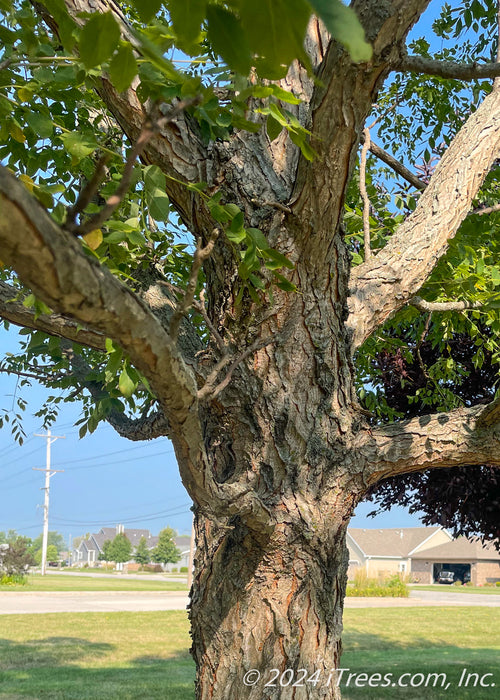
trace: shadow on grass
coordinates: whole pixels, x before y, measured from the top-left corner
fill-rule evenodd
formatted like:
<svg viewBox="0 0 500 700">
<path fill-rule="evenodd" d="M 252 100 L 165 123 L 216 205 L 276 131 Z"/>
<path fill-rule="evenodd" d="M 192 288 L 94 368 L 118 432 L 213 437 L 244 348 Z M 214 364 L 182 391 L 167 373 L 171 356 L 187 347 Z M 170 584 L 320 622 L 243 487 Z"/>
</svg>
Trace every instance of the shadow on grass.
<svg viewBox="0 0 500 700">
<path fill-rule="evenodd" d="M 383 635 L 368 633 L 350 629 L 343 634 L 343 651 L 340 667 L 345 670 L 340 681 L 340 686 L 343 700 L 439 700 L 452 697 L 461 700 L 494 700 L 497 696 L 500 679 L 500 660 L 498 648 L 474 648 L 460 647 L 442 640 L 430 642 L 426 637 L 414 637 L 410 640 L 385 639 Z M 448 631 L 443 630 L 443 639 Z"/>
<path fill-rule="evenodd" d="M 43 639 L 22 642 L 0 639 L 0 700 L 10 700 L 25 698 L 68 700 L 108 700 L 118 697 L 122 700 L 136 700 L 140 698 L 171 700 L 194 700 L 194 664 L 188 652 L 183 652 L 164 658 L 156 656 L 143 656 L 122 662 L 111 659 L 106 666 L 106 657 L 114 652 L 115 645 L 90 641 L 76 637 L 48 637 Z"/>
<path fill-rule="evenodd" d="M 170 653 L 166 659 L 157 654 L 144 654 L 133 658 L 117 654 L 118 645 L 65 636 L 52 636 L 40 640 L 17 642 L 0 639 L 0 700 L 16 700 L 24 698 L 43 700 L 136 700 L 140 698 L 159 700 L 194 700 L 194 665 L 187 650 Z M 462 700 L 494 700 L 500 681 L 500 667 L 497 648 L 462 648 L 440 641 L 431 643 L 425 638 L 413 639 L 409 642 L 386 639 L 381 635 L 349 629 L 344 636 L 344 653 L 340 666 L 355 675 L 347 685 L 347 673 L 340 684 L 344 700 L 439 700 L 453 697 Z M 464 668 L 481 678 L 491 673 L 487 683 L 496 682 L 496 687 L 479 687 L 472 677 L 467 686 L 458 686 Z M 381 674 L 377 687 L 370 687 L 366 678 L 359 686 L 359 674 Z M 391 674 L 391 684 L 387 687 L 381 687 L 385 674 Z M 404 685 L 398 687 L 398 680 L 405 674 Z M 263 687 L 263 698 L 275 698 L 280 696 L 266 695 Z M 449 686 L 445 687 L 442 681 L 442 674 Z M 432 674 L 441 676 L 435 681 Z"/>
</svg>

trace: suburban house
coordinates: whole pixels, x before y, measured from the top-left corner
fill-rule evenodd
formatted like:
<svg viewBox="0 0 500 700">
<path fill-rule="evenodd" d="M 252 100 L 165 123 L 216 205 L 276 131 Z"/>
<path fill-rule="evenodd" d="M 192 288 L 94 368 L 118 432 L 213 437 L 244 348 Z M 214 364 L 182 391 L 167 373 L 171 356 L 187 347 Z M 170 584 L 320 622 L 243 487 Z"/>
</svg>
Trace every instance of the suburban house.
<svg viewBox="0 0 500 700">
<path fill-rule="evenodd" d="M 464 537 L 454 539 L 443 527 L 418 527 L 414 528 L 363 529 L 349 528 L 347 536 L 347 543 L 349 551 L 349 577 L 351 581 L 357 571 L 361 570 L 370 578 L 384 578 L 397 573 L 407 574 L 412 582 L 421 583 L 434 583 L 442 570 L 454 572 L 456 580 L 466 581 L 470 580 L 475 586 L 500 581 L 500 554 L 492 542 L 483 546 L 479 541 L 471 541 Z"/>
<path fill-rule="evenodd" d="M 452 541 L 451 535 L 441 527 L 416 527 L 408 528 L 363 529 L 348 528 L 347 543 L 349 551 L 349 576 L 351 580 L 357 570 L 362 569 L 369 578 L 387 577 L 396 573 L 411 574 L 411 562 L 413 554 Z"/>
<path fill-rule="evenodd" d="M 130 541 L 134 551 L 137 547 L 142 536 L 146 538 L 148 549 L 153 549 L 158 542 L 158 537 L 151 535 L 150 531 L 146 529 L 133 529 L 125 528 L 122 524 L 115 527 L 103 527 L 96 533 L 90 535 L 81 541 L 77 548 L 74 549 L 72 555 L 72 565 L 77 566 L 96 566 L 103 548 L 104 542 L 113 540 L 117 534 L 124 533 Z"/>
<path fill-rule="evenodd" d="M 449 542 L 416 553 L 412 556 L 411 576 L 413 581 L 423 583 L 433 583 L 441 570 L 453 571 L 457 580 L 470 580 L 473 585 L 483 585 L 489 583 L 495 583 L 500 581 L 500 553 L 491 542 L 483 545 L 479 540 L 471 541 L 463 536 Z"/>
<path fill-rule="evenodd" d="M 147 548 L 151 551 L 158 543 L 158 537 L 151 534 L 149 530 L 143 529 L 133 529 L 125 528 L 122 524 L 115 527 L 103 527 L 96 533 L 91 534 L 86 538 L 82 540 L 78 546 L 72 551 L 72 566 L 82 566 L 87 565 L 91 567 L 99 566 L 99 556 L 103 549 L 104 542 L 113 540 L 117 534 L 124 533 L 130 541 L 132 545 L 133 551 L 135 551 L 142 537 L 146 538 Z M 188 567 L 190 554 L 190 535 L 181 535 L 174 538 L 175 545 L 179 550 L 181 554 L 181 559 L 175 564 L 165 564 L 162 568 L 166 571 L 170 571 L 175 568 Z M 128 568 L 130 570 L 139 566 L 131 563 Z"/>
</svg>

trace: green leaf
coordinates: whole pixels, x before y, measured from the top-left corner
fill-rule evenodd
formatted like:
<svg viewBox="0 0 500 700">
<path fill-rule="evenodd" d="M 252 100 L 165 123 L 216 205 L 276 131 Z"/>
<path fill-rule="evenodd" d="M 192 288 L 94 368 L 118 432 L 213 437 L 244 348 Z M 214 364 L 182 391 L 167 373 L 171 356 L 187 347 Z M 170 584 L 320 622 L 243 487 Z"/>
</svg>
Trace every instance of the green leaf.
<svg viewBox="0 0 500 700">
<path fill-rule="evenodd" d="M 145 197 L 149 212 L 152 217 L 159 221 L 168 221 L 170 210 L 170 202 L 166 191 L 166 177 L 157 165 L 151 165 L 144 168 L 144 175 Z"/>
<path fill-rule="evenodd" d="M 142 22 L 147 23 L 155 16 L 161 7 L 162 3 L 162 0 L 132 0 L 132 4 L 136 9 Z"/>
<path fill-rule="evenodd" d="M 168 7 L 174 30 L 180 41 L 189 44 L 195 41 L 199 37 L 201 24 L 205 17 L 206 9 L 206 0 L 168 0 Z"/>
<path fill-rule="evenodd" d="M 138 66 L 131 45 L 128 43 L 120 47 L 112 59 L 109 66 L 109 73 L 111 80 L 118 92 L 123 92 L 128 88 L 138 72 Z"/>
<path fill-rule="evenodd" d="M 227 230 L 226 231 L 226 237 L 232 242 L 238 244 L 242 242 L 246 239 L 246 232 L 243 228 L 241 231 L 235 232 L 234 232 L 229 229 Z"/>
<path fill-rule="evenodd" d="M 208 30 L 208 36 L 215 52 L 221 56 L 230 68 L 246 76 L 250 72 L 251 64 L 251 54 L 247 39 L 240 22 L 235 15 L 219 6 L 209 4 L 207 8 Z"/>
<path fill-rule="evenodd" d="M 53 133 L 53 124 L 51 118 L 39 112 L 27 111 L 25 115 L 25 119 L 27 123 L 37 136 L 43 139 L 51 137 Z"/>
<path fill-rule="evenodd" d="M 271 142 L 278 137 L 282 131 L 283 127 L 272 115 L 268 115 L 266 123 L 266 130 L 269 138 Z"/>
<path fill-rule="evenodd" d="M 59 136 L 66 150 L 78 161 L 82 160 L 85 156 L 89 155 L 99 147 L 97 142 L 92 134 L 83 134 L 79 132 L 63 133 Z"/>
<path fill-rule="evenodd" d="M 278 272 L 274 272 L 274 274 L 278 280 L 277 286 L 284 291 L 293 292 L 297 291 L 296 285 L 291 282 Z"/>
<path fill-rule="evenodd" d="M 83 28 L 81 33 L 79 45 L 80 56 L 86 68 L 91 68 L 103 63 L 110 58 L 120 39 L 120 30 L 118 25 L 111 12 L 93 14 Z"/>
<path fill-rule="evenodd" d="M 267 251 L 269 248 L 269 243 L 267 239 L 263 233 L 258 229 L 252 228 L 247 229 L 247 233 L 250 237 L 257 248 L 261 251 Z"/>
<path fill-rule="evenodd" d="M 353 61 L 358 62 L 365 62 L 370 60 L 372 56 L 372 47 L 367 43 L 363 29 L 356 14 L 353 9 L 342 4 L 341 0 L 309 0 L 316 14 L 322 19 L 331 35 L 344 46 L 349 52 Z"/>
<path fill-rule="evenodd" d="M 310 5 L 304 0 L 241 0 L 240 11 L 243 28 L 251 48 L 260 58 L 256 65 L 260 76 L 276 79 L 284 76 L 290 63 L 296 58 L 304 58 L 303 42 L 311 11 Z"/>
<path fill-rule="evenodd" d="M 129 375 L 125 366 L 120 375 L 119 380 L 119 389 L 122 394 L 123 395 L 128 398 L 132 395 L 135 390 L 136 384 Z"/>
<path fill-rule="evenodd" d="M 286 267 L 289 269 L 294 269 L 294 263 L 289 260 L 288 258 L 278 251 L 269 247 L 264 253 L 265 257 L 268 258 L 275 264 L 279 267 Z M 268 263 L 266 263 L 266 267 L 270 269 L 278 269 L 275 267 L 270 267 Z"/>
</svg>

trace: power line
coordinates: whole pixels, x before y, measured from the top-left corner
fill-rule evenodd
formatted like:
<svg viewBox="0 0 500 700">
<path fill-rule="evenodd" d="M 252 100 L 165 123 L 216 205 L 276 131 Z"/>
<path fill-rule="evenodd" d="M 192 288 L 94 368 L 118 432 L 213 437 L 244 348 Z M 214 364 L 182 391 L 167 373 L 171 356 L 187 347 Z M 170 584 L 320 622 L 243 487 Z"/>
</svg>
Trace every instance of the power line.
<svg viewBox="0 0 500 700">
<path fill-rule="evenodd" d="M 142 521 L 155 520 L 167 516 L 179 515 L 189 511 L 191 505 L 189 502 L 175 507 L 175 508 L 155 513 L 146 514 L 142 516 L 135 516 L 131 518 L 114 518 L 110 520 L 102 521 L 104 520 L 92 521 L 87 520 L 83 521 L 68 520 L 59 516 L 52 516 L 53 519 L 64 525 L 76 525 L 87 526 L 98 525 L 103 526 L 116 524 L 116 522 L 129 523 Z"/>
</svg>

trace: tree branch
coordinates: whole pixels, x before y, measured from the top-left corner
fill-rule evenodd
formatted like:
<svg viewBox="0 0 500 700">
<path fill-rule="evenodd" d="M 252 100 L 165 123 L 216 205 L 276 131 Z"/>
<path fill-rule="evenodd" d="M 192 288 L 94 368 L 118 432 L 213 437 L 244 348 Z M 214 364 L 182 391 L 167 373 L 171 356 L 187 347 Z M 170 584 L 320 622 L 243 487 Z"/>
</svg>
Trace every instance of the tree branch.
<svg viewBox="0 0 500 700">
<path fill-rule="evenodd" d="M 209 257 L 212 252 L 216 239 L 220 233 L 215 229 L 212 233 L 211 238 L 205 247 L 202 246 L 201 240 L 198 240 L 197 246 L 194 255 L 187 287 L 184 294 L 178 302 L 170 322 L 169 331 L 171 338 L 175 341 L 177 340 L 180 323 L 193 304 L 199 273 L 204 261 Z"/>
<path fill-rule="evenodd" d="M 436 302 L 429 302 L 416 295 L 408 303 L 423 312 L 463 311 L 467 310 L 484 308 L 485 304 L 483 302 L 475 301 L 476 302 L 460 301 Z"/>
<path fill-rule="evenodd" d="M 101 333 L 81 326 L 72 320 L 58 314 L 42 315 L 36 316 L 33 310 L 24 306 L 21 302 L 15 300 L 20 291 L 5 283 L 0 281 L 0 317 L 18 326 L 42 331 L 51 335 L 61 337 L 97 350 L 105 351 L 105 336 Z"/>
<path fill-rule="evenodd" d="M 500 466 L 500 400 L 487 405 L 424 416 L 365 431 L 355 439 L 355 448 L 365 458 L 366 464 L 364 475 L 367 486 L 372 486 L 382 479 L 392 476 L 436 468 L 479 465 Z"/>
<path fill-rule="evenodd" d="M 427 185 L 422 181 L 400 162 L 387 152 L 371 140 L 370 145 L 370 152 L 384 162 L 398 174 L 419 190 L 424 190 Z"/>
<path fill-rule="evenodd" d="M 190 496 L 208 516 L 216 518 L 243 510 L 248 523 L 258 523 L 259 527 L 270 527 L 270 513 L 248 481 L 220 484 L 214 479 L 206 451 L 199 410 L 196 381 L 175 344 L 157 317 L 136 294 L 113 276 L 111 272 L 84 253 L 78 239 L 60 228 L 40 205 L 5 167 L 0 166 L 0 244 L 3 262 L 16 270 L 21 281 L 54 310 L 92 327 L 113 340 L 125 350 L 136 367 L 148 380 L 168 423 L 183 482 Z"/>
<path fill-rule="evenodd" d="M 491 63 L 481 64 L 477 63 L 463 64 L 457 62 L 436 60 L 426 58 L 418 56 L 407 56 L 401 58 L 400 62 L 395 67 L 395 69 L 402 72 L 409 72 L 421 74 L 425 74 L 448 79 L 465 80 L 478 80 L 492 78 L 500 77 L 500 63 Z"/>
<path fill-rule="evenodd" d="M 110 272 L 84 253 L 78 241 L 70 234 L 60 229 L 41 206 L 5 168 L 0 167 L 0 200 L 2 208 L 2 217 L 0 221 L 0 243 L 3 261 L 16 269 L 21 280 L 41 299 L 54 310 L 92 327 L 117 342 L 129 355 L 133 363 L 149 381 L 176 436 L 175 449 L 189 489 L 194 497 L 207 505 L 210 500 L 203 483 L 203 471 L 199 467 L 204 454 L 203 436 L 197 410 L 197 387 L 177 348 L 155 315 L 134 293 L 115 278 Z"/>
<path fill-rule="evenodd" d="M 338 231 L 341 217 L 345 193 L 356 159 L 360 136 L 378 90 L 400 55 L 406 35 L 428 5 L 429 0 L 394 0 L 385 4 L 383 12 L 374 12 L 374 0 L 356 0 L 352 5 L 365 29 L 366 35 L 373 48 L 373 58 L 368 64 L 353 64 L 348 53 L 331 40 L 318 72 L 318 79 L 310 102 L 311 120 L 307 125 L 313 135 L 311 144 L 318 154 L 311 163 L 301 158 L 293 195 L 289 203 L 295 216 L 301 220 L 306 230 L 314 231 L 314 236 L 309 236 L 299 255 L 309 260 L 316 259 L 328 265 L 338 252 L 332 244 L 332 231 Z"/>
<path fill-rule="evenodd" d="M 455 234 L 471 207 L 471 203 L 500 151 L 500 90 L 493 90 L 468 120 L 456 136 L 439 163 L 427 187 L 419 199 L 416 209 L 397 230 L 388 243 L 375 257 L 353 269 L 351 276 L 351 294 L 348 301 L 350 314 L 347 323 L 352 333 L 353 350 L 357 348 L 367 337 L 391 315 L 411 299 L 426 280 L 439 259 L 447 251 L 448 242 Z"/>
</svg>

